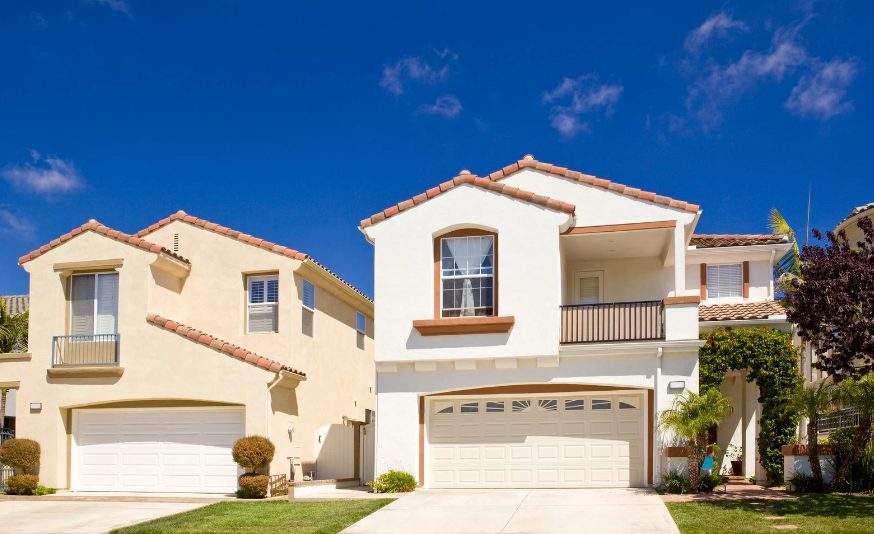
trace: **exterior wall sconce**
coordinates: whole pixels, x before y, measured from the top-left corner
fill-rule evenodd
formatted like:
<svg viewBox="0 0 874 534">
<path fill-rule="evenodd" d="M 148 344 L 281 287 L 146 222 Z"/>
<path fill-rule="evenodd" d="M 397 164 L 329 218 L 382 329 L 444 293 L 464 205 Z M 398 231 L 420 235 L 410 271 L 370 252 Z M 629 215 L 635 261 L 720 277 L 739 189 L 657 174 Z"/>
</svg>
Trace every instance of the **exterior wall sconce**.
<svg viewBox="0 0 874 534">
<path fill-rule="evenodd" d="M 681 389 L 681 390 L 685 389 L 685 381 L 670 381 L 668 385 L 669 390 L 670 389 Z"/>
</svg>

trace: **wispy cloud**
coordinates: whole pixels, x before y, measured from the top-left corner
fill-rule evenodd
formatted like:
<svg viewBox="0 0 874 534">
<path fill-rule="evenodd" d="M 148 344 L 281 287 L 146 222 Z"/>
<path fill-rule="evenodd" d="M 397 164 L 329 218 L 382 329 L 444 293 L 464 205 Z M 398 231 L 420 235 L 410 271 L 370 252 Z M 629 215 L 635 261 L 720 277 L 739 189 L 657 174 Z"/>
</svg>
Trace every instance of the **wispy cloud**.
<svg viewBox="0 0 874 534">
<path fill-rule="evenodd" d="M 27 219 L 15 216 L 8 211 L 0 209 L 0 234 L 13 235 L 25 240 L 33 239 L 34 233 L 34 227 Z"/>
<path fill-rule="evenodd" d="M 434 53 L 442 59 L 448 58 L 452 60 L 456 60 L 459 58 L 458 54 L 453 52 L 449 48 L 444 48 L 441 52 L 434 47 Z"/>
<path fill-rule="evenodd" d="M 130 13 L 128 4 L 123 0 L 83 0 L 87 3 L 96 3 L 107 7 L 113 11 L 123 13 L 129 17 L 132 17 L 131 13 Z"/>
<path fill-rule="evenodd" d="M 36 151 L 32 150 L 31 155 L 32 162 L 27 162 L 18 165 L 10 164 L 5 167 L 0 174 L 8 182 L 14 187 L 25 190 L 29 190 L 47 196 L 52 196 L 70 191 L 83 185 L 83 178 L 71 161 L 61 159 L 55 156 L 48 156 L 44 158 Z"/>
<path fill-rule="evenodd" d="M 620 84 L 597 84 L 598 77 L 594 72 L 575 78 L 564 78 L 561 83 L 552 90 L 542 93 L 542 103 L 554 103 L 571 95 L 571 101 L 569 106 L 556 105 L 551 109 L 550 118 L 550 124 L 565 137 L 573 137 L 578 133 L 591 131 L 588 123 L 581 117 L 587 113 L 602 111 L 606 116 L 613 113 L 623 91 L 624 87 Z"/>
<path fill-rule="evenodd" d="M 452 118 L 460 114 L 463 108 L 460 102 L 455 96 L 449 95 L 438 97 L 434 104 L 423 104 L 418 108 L 417 113 L 432 114 L 440 115 L 448 118 Z"/>
<path fill-rule="evenodd" d="M 404 93 L 404 82 L 411 81 L 427 84 L 433 84 L 446 81 L 450 71 L 446 65 L 439 69 L 435 69 L 418 57 L 403 57 L 394 64 L 385 66 L 383 70 L 383 75 L 380 81 L 380 86 L 395 95 L 400 95 Z"/>
<path fill-rule="evenodd" d="M 748 32 L 750 27 L 743 21 L 734 19 L 730 14 L 725 11 L 721 11 L 720 13 L 713 15 L 706 19 L 704 23 L 688 34 L 685 40 L 684 47 L 690 52 L 696 52 L 708 41 L 713 37 L 728 38 L 730 30 L 736 30 L 742 32 Z"/>
<path fill-rule="evenodd" d="M 836 58 L 826 64 L 815 59 L 812 71 L 803 75 L 792 91 L 785 105 L 786 109 L 795 114 L 802 117 L 810 117 L 823 122 L 837 115 L 848 113 L 854 110 L 853 102 L 845 100 L 848 86 L 852 83 L 859 71 L 858 61 L 853 58 L 846 60 Z"/>
</svg>

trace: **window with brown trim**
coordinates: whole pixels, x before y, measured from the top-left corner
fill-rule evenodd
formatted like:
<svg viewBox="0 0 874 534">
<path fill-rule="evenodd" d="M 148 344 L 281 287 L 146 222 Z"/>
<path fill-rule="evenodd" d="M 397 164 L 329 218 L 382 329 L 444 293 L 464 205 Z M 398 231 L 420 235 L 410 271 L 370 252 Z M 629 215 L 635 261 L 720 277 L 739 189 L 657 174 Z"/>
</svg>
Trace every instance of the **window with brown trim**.
<svg viewBox="0 0 874 534">
<path fill-rule="evenodd" d="M 435 318 L 471 317 L 478 316 L 497 316 L 497 295 L 497 235 L 493 232 L 471 229 L 451 232 L 435 239 Z"/>
</svg>

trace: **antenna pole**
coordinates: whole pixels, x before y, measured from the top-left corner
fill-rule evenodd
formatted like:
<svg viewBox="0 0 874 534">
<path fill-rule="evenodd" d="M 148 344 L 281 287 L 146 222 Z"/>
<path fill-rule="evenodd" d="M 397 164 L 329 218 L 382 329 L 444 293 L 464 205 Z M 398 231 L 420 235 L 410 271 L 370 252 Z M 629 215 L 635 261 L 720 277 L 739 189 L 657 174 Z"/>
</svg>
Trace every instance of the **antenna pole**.
<svg viewBox="0 0 874 534">
<path fill-rule="evenodd" d="M 812 184 L 810 184 L 809 187 L 808 205 L 807 210 L 807 223 L 805 237 L 805 246 L 808 246 L 810 220 L 810 216 L 811 194 Z"/>
</svg>

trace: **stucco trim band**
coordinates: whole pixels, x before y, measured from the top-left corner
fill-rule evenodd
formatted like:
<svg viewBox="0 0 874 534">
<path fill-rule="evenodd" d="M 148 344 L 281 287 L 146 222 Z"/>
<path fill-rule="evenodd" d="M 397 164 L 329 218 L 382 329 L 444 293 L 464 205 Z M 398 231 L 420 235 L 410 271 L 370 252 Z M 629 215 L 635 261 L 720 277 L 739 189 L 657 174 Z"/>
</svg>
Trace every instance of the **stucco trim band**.
<svg viewBox="0 0 874 534">
<path fill-rule="evenodd" d="M 0 360 L 32 360 L 32 353 L 2 353 L 0 356 Z"/>
<path fill-rule="evenodd" d="M 121 377 L 124 373 L 124 368 L 119 366 L 84 365 L 82 366 L 47 368 L 47 376 L 50 378 L 94 378 Z"/>
<path fill-rule="evenodd" d="M 506 333 L 515 325 L 515 316 L 486 316 L 484 317 L 471 317 L 447 318 L 424 320 L 413 320 L 413 327 L 423 336 L 460 335 Z"/>
</svg>

